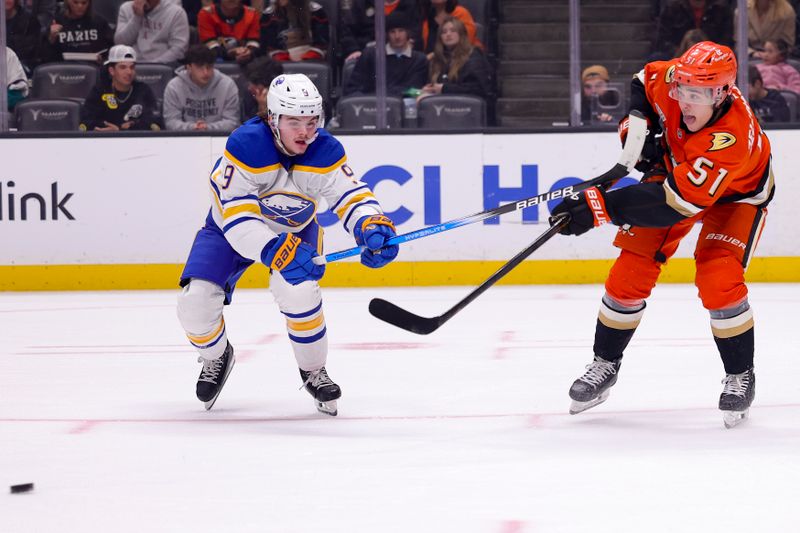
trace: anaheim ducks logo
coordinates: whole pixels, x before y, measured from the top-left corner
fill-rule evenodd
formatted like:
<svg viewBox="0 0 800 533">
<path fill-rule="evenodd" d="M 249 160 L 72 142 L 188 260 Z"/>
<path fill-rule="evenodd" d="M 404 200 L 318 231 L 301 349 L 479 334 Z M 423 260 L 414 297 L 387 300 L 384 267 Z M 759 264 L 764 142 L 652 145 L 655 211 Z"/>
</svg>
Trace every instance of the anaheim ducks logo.
<svg viewBox="0 0 800 533">
<path fill-rule="evenodd" d="M 711 148 L 710 146 L 709 151 L 716 151 L 724 149 L 729 147 L 735 144 L 737 140 L 735 136 L 729 133 L 725 132 L 716 132 L 712 134 Z"/>
<path fill-rule="evenodd" d="M 671 65 L 667 70 L 665 74 L 665 83 L 668 84 L 672 83 L 674 76 L 676 65 Z"/>
</svg>

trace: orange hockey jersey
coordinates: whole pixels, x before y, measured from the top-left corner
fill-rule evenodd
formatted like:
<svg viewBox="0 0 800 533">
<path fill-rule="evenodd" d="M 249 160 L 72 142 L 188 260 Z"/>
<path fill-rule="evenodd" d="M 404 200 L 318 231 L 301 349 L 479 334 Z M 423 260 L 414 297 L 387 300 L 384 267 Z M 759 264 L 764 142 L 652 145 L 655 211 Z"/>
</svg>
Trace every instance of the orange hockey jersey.
<svg viewBox="0 0 800 533">
<path fill-rule="evenodd" d="M 772 197 L 774 182 L 770 164 L 771 150 L 769 140 L 762 130 L 750 107 L 737 88 L 732 89 L 732 101 L 722 116 L 697 132 L 692 133 L 682 127 L 682 115 L 678 102 L 668 95 L 677 59 L 669 61 L 649 63 L 637 76 L 644 86 L 646 98 L 658 120 L 664 134 L 662 140 L 666 151 L 665 162 L 671 176 L 664 182 L 667 204 L 685 217 L 693 216 L 714 203 L 744 202 L 756 205 L 765 205 Z"/>
</svg>

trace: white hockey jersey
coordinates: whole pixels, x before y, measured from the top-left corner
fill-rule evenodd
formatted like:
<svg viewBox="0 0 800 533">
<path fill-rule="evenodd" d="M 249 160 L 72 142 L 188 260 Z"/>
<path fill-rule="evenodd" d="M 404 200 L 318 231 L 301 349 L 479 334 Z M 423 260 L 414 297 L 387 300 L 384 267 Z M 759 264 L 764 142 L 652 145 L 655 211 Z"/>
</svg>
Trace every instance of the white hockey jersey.
<svg viewBox="0 0 800 533">
<path fill-rule="evenodd" d="M 262 250 L 268 242 L 283 232 L 299 232 L 315 218 L 320 200 L 324 199 L 343 224 L 346 231 L 352 235 L 355 222 L 363 216 L 383 213 L 377 200 L 367 185 L 357 179 L 346 163 L 347 159 L 343 146 L 324 129 L 318 129 L 318 136 L 303 155 L 287 157 L 276 148 L 271 131 L 261 118 L 256 117 L 248 121 L 232 133 L 227 141 L 223 156 L 218 159 L 210 175 L 213 220 L 238 254 L 255 261 L 260 261 Z M 322 242 L 316 244 L 320 253 Z"/>
</svg>

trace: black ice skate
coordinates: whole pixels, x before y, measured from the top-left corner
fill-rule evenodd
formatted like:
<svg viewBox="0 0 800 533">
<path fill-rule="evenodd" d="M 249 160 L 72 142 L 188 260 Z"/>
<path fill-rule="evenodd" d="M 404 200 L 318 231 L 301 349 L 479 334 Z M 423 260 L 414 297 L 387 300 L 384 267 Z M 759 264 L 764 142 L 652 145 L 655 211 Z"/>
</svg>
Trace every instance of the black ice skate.
<svg viewBox="0 0 800 533">
<path fill-rule="evenodd" d="M 719 409 L 723 411 L 723 417 L 725 428 L 731 428 L 737 425 L 748 417 L 749 412 L 749 408 L 754 398 L 755 386 L 755 378 L 754 371 L 752 368 L 740 374 L 727 374 L 722 381 L 724 387 L 719 400 Z"/>
<path fill-rule="evenodd" d="M 303 385 L 310 394 L 314 398 L 317 409 L 322 413 L 332 416 L 336 416 L 338 412 L 337 400 L 341 395 L 340 387 L 331 380 L 327 374 L 325 367 L 315 371 L 305 371 L 300 368 L 300 374 L 303 381 Z"/>
<path fill-rule="evenodd" d="M 568 395 L 573 401 L 570 407 L 569 413 L 574 415 L 589 409 L 604 402 L 609 396 L 611 387 L 616 383 L 621 361 L 611 362 L 595 356 L 593 362 L 588 365 L 585 373 L 572 384 Z"/>
<path fill-rule="evenodd" d="M 204 364 L 197 382 L 196 389 L 196 394 L 199 400 L 203 401 L 206 410 L 210 410 L 214 404 L 222 389 L 234 365 L 235 361 L 234 353 L 232 345 L 228 343 L 222 356 L 216 359 L 209 360 L 199 357 L 198 361 Z"/>
</svg>

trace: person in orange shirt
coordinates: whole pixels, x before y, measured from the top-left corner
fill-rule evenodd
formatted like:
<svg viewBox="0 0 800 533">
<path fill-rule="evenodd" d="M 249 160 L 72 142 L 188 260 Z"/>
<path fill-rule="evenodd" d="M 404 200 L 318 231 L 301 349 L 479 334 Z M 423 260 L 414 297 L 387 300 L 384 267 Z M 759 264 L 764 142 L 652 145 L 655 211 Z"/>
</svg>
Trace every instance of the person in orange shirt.
<svg viewBox="0 0 800 533">
<path fill-rule="evenodd" d="M 678 59 L 649 63 L 631 82 L 631 108 L 641 112 L 648 118 L 650 133 L 639 165 L 645 176 L 639 184 L 607 192 L 596 187 L 562 202 L 553 211 L 550 223 L 557 223 L 565 212 L 570 218 L 562 233 L 577 236 L 609 220 L 620 228 L 613 244 L 622 249 L 608 276 L 596 326 L 593 360 L 570 389 L 572 415 L 604 402 L 618 377 L 622 355 L 645 311 L 645 302 L 656 283 L 663 264 L 676 252 L 679 243 L 699 221 L 701 227 L 695 251 L 696 283 L 703 305 L 710 313 L 711 329 L 725 369 L 724 387 L 718 403 L 728 428 L 746 418 L 755 392 L 754 357 L 754 320 L 743 275 L 756 247 L 774 191 L 770 143 L 735 83 L 738 64 L 730 48 L 707 41 L 694 45 Z M 627 131 L 627 119 L 623 119 L 619 128 L 623 141 Z"/>
<path fill-rule="evenodd" d="M 475 20 L 468 9 L 458 4 L 458 0 L 422 0 L 421 7 L 421 12 L 423 17 L 422 26 L 422 49 L 427 54 L 433 52 L 435 45 L 435 38 L 438 33 L 439 27 L 449 15 L 458 19 L 463 23 L 466 28 L 469 39 L 472 45 L 477 47 L 483 49 L 483 45 L 477 36 Z"/>
<path fill-rule="evenodd" d="M 248 63 L 253 59 L 260 46 L 259 42 L 260 34 L 260 13 L 248 6 L 242 5 L 242 0 L 220 0 L 219 4 L 212 4 L 202 9 L 198 14 L 198 35 L 201 43 L 205 44 L 216 53 L 222 60 L 235 61 L 241 65 Z"/>
</svg>

